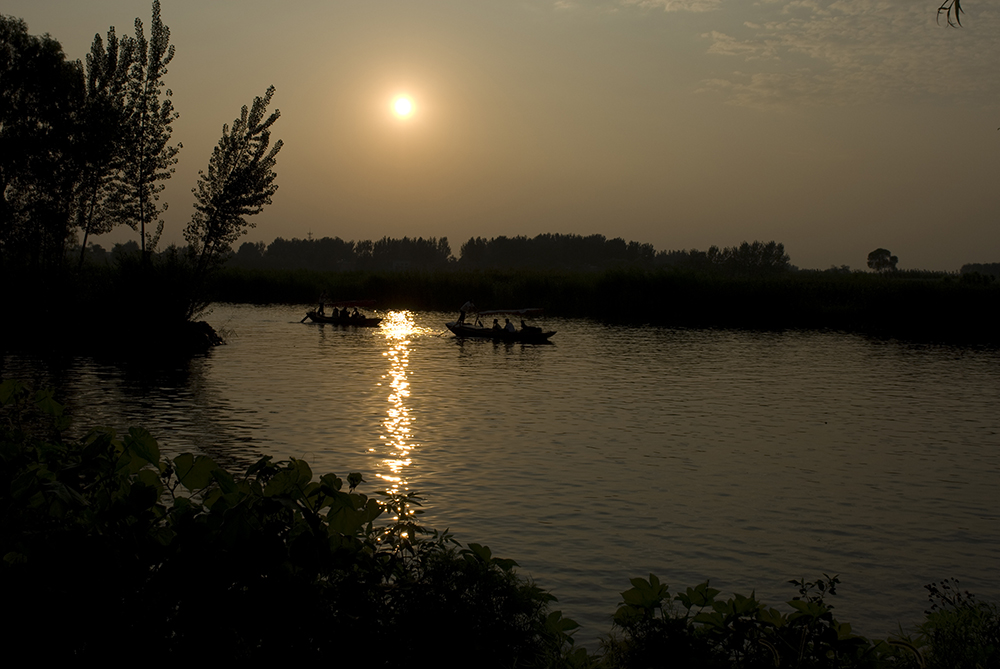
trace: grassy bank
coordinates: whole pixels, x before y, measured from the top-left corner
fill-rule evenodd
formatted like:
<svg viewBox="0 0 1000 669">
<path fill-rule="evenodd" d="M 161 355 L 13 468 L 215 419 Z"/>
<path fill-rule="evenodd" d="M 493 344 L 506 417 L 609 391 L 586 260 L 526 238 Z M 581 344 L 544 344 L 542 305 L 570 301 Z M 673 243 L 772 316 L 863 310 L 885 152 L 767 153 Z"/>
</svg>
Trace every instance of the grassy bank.
<svg viewBox="0 0 1000 669">
<path fill-rule="evenodd" d="M 322 661 L 397 668 L 426 657 L 436 664 L 487 667 L 589 667 L 615 669 L 669 666 L 735 668 L 990 668 L 1000 663 L 1000 611 L 947 581 L 928 586 L 931 607 L 920 626 L 891 639 L 870 639 L 853 633 L 849 624 L 836 618 L 831 602 L 841 581 L 837 576 L 791 582 L 793 595 L 780 609 L 739 593 L 725 598 L 707 582 L 673 592 L 654 575 L 630 579 L 599 650 L 574 647 L 575 623 L 554 609 L 556 600 L 541 587 L 518 574 L 516 561 L 497 557 L 480 543 L 460 544 L 447 533 L 433 532 L 418 525 L 419 496 L 363 493 L 361 474 L 315 476 L 304 461 L 275 462 L 266 456 L 243 472 L 228 471 L 203 455 L 162 456 L 155 438 L 140 427 L 120 436 L 109 428 L 96 428 L 78 441 L 61 437 L 69 421 L 49 391 L 33 392 L 17 382 L 1 381 L 0 396 L 0 595 L 17 610 L 4 625 L 5 636 L 25 647 L 39 647 L 57 661 L 154 652 L 165 661 Z"/>
<path fill-rule="evenodd" d="M 209 292 L 214 300 L 251 303 L 311 303 L 323 294 L 332 299 L 374 299 L 380 308 L 454 311 L 469 298 L 482 308 L 543 307 L 548 315 L 591 318 L 613 323 L 693 327 L 773 329 L 798 328 L 833 329 L 915 339 L 994 344 L 1000 342 L 1000 331 L 992 325 L 992 315 L 1000 304 L 1000 285 L 963 280 L 951 275 L 789 272 L 765 278 L 736 277 L 676 270 L 615 270 L 603 272 L 473 271 L 366 273 L 225 269 L 216 278 Z"/>
<path fill-rule="evenodd" d="M 439 310 L 453 313 L 470 298 L 483 309 L 541 307 L 551 316 L 590 318 L 610 323 L 702 328 L 831 329 L 916 340 L 995 345 L 1000 343 L 1000 330 L 992 325 L 992 315 L 1000 305 L 1000 285 L 969 276 L 916 273 L 846 273 L 789 271 L 760 278 L 676 269 L 624 269 L 593 272 L 513 270 L 369 272 L 321 272 L 306 270 L 222 269 L 205 286 L 196 281 L 190 264 L 181 254 L 165 254 L 148 264 L 127 256 L 112 264 L 92 264 L 33 277 L 6 275 L 2 282 L 12 287 L 6 307 L 10 326 L 0 331 L 0 345 L 7 349 L 22 346 L 49 349 L 186 352 L 205 348 L 207 332 L 194 328 L 188 317 L 194 306 L 211 302 L 310 304 L 323 295 L 332 300 L 374 299 L 379 309 Z"/>
<path fill-rule="evenodd" d="M 144 264 L 138 256 L 123 256 L 114 264 L 87 264 L 80 268 L 67 265 L 54 270 L 36 274 L 7 271 L 0 274 L 0 283 L 11 288 L 6 294 L 4 328 L 0 329 L 0 350 L 30 349 L 43 352 L 104 353 L 140 356 L 186 355 L 204 350 L 214 342 L 212 329 L 188 317 L 191 304 L 204 302 L 204 291 L 199 286 L 190 263 L 179 255 L 164 255 Z"/>
</svg>

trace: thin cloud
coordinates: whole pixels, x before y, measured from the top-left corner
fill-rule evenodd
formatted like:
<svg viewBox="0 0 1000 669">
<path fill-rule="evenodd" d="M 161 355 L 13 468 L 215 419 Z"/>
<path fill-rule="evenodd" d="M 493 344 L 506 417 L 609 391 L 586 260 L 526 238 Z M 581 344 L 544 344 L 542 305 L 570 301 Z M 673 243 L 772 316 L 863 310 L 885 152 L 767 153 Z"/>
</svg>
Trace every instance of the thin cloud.
<svg viewBox="0 0 1000 669">
<path fill-rule="evenodd" d="M 707 52 L 765 63 L 754 75 L 727 78 L 732 104 L 771 105 L 778 99 L 788 102 L 849 104 L 894 98 L 936 96 L 981 97 L 985 95 L 995 99 L 1000 79 L 991 65 L 1000 57 L 997 16 L 986 13 L 979 16 L 977 30 L 964 33 L 937 28 L 933 3 L 880 0 L 794 0 L 762 9 L 738 36 L 715 31 L 703 34 L 711 42 Z M 706 87 L 719 86 L 718 80 Z"/>
<path fill-rule="evenodd" d="M 715 11 L 721 8 L 723 0 L 620 0 L 620 3 L 625 6 L 633 6 L 645 8 L 661 8 L 666 12 L 686 11 L 687 12 L 706 12 Z"/>
<path fill-rule="evenodd" d="M 705 12 L 696 22 L 703 28 L 698 32 L 707 42 L 706 55 L 719 57 L 714 64 L 710 59 L 705 66 L 718 70 L 703 81 L 702 90 L 723 93 L 731 104 L 768 107 L 807 104 L 857 104 L 909 97 L 947 96 L 994 103 L 1000 95 L 1000 40 L 1000 13 L 984 1 L 958 31 L 937 24 L 935 0 L 761 0 L 752 3 L 741 0 L 619 0 L 623 6 L 660 7 L 667 11 Z M 739 72 L 726 71 L 726 61 L 740 61 Z"/>
</svg>

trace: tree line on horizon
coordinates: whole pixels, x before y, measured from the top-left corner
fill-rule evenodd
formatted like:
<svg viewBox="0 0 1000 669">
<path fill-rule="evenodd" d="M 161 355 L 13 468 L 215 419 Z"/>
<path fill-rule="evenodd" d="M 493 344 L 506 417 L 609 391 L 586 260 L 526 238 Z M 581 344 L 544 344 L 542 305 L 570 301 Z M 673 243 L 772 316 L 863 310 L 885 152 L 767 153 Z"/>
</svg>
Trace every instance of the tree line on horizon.
<svg viewBox="0 0 1000 669">
<path fill-rule="evenodd" d="M 510 269 L 576 271 L 600 271 L 616 268 L 654 269 L 672 267 L 702 271 L 716 271 L 736 276 L 756 276 L 782 273 L 793 269 L 783 244 L 776 242 L 744 242 L 737 246 L 721 248 L 713 245 L 706 251 L 656 251 L 652 244 L 625 240 L 619 237 L 610 239 L 601 234 L 586 235 L 546 233 L 530 238 L 526 236 L 483 238 L 474 236 L 462 245 L 458 257 L 453 255 L 447 237 L 415 238 L 345 241 L 338 237 L 277 239 L 270 244 L 245 242 L 228 261 L 229 266 L 247 269 L 303 269 L 316 271 L 411 270 L 438 270 L 442 269 L 475 270 Z"/>
<path fill-rule="evenodd" d="M 276 239 L 272 242 L 245 242 L 226 259 L 226 267 L 253 270 L 302 270 L 323 272 L 437 270 L 520 270 L 599 271 L 618 268 L 667 269 L 740 277 L 778 275 L 789 272 L 848 274 L 865 271 L 844 265 L 821 270 L 801 270 L 792 264 L 781 242 L 745 242 L 733 247 L 711 246 L 706 252 L 697 249 L 656 251 L 652 244 L 594 235 L 547 233 L 530 238 L 525 236 L 485 238 L 473 237 L 463 244 L 458 257 L 453 254 L 448 237 L 423 237 L 383 238 L 376 240 L 347 241 L 337 237 Z M 94 242 L 89 245 L 85 255 L 90 263 L 115 263 L 123 257 L 140 252 L 136 242 L 125 242 L 109 250 Z M 868 267 L 875 272 L 903 276 L 937 275 L 942 273 L 917 270 L 898 270 L 893 262 L 896 258 L 883 249 L 877 249 L 868 255 Z M 966 263 L 958 274 L 1000 278 L 1000 263 Z M 161 255 L 185 253 L 187 249 L 170 246 Z M 888 259 L 880 264 L 881 255 Z M 79 253 L 79 245 L 71 253 Z"/>
</svg>

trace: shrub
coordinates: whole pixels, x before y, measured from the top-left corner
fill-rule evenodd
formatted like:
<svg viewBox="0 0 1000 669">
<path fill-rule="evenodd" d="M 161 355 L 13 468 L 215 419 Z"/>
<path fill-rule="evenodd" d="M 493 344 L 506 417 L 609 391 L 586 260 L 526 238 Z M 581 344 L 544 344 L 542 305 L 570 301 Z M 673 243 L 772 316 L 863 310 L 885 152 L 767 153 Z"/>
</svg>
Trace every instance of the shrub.
<svg viewBox="0 0 1000 669">
<path fill-rule="evenodd" d="M 110 429 L 95 429 L 79 441 L 64 441 L 59 433 L 68 423 L 49 392 L 31 393 L 19 382 L 0 382 L 0 402 L 5 420 L 0 430 L 0 591 L 6 602 L 17 602 L 18 615 L 6 624 L 7 637 L 60 658 L 102 657 L 109 653 L 151 653 L 171 659 L 332 659 L 398 667 L 431 648 L 479 666 L 558 666 L 571 649 L 573 622 L 548 609 L 553 597 L 516 573 L 514 561 L 495 558 L 487 547 L 472 543 L 464 549 L 448 534 L 426 532 L 415 521 L 419 498 L 411 494 L 377 500 L 355 491 L 364 479 L 355 472 L 344 480 L 330 473 L 316 478 L 303 460 L 276 462 L 266 456 L 236 476 L 201 454 L 162 458 L 156 441 L 147 431 L 132 427 L 123 438 Z M 52 419 L 46 426 L 32 420 L 32 408 Z"/>
<path fill-rule="evenodd" d="M 688 666 L 750 668 L 844 668 L 904 666 L 909 662 L 905 652 L 885 642 L 874 642 L 852 633 L 850 625 L 836 620 L 825 596 L 835 594 L 840 578 L 827 576 L 812 582 L 793 580 L 800 594 L 787 602 L 793 612 L 785 614 L 760 602 L 753 593 L 749 597 L 737 594 L 725 601 L 716 599 L 720 591 L 710 587 L 708 581 L 671 597 L 666 585 L 651 573 L 649 579 L 631 579 L 632 588 L 622 593 L 623 602 L 614 617 L 615 629 L 620 630 L 603 641 L 606 665 L 610 668 Z"/>
<path fill-rule="evenodd" d="M 978 601 L 972 593 L 960 590 L 958 580 L 950 579 L 925 586 L 931 603 L 924 622 L 919 626 L 920 640 L 928 647 L 925 652 L 927 669 L 988 669 L 1000 667 L 1000 611 L 994 604 Z"/>
</svg>

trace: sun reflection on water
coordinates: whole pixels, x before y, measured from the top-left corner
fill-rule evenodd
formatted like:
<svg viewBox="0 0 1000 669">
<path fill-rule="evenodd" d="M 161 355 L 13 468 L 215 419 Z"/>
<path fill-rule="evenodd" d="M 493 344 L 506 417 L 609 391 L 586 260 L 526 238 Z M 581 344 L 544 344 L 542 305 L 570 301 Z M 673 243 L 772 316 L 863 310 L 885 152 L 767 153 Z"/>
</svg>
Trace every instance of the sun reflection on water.
<svg viewBox="0 0 1000 669">
<path fill-rule="evenodd" d="M 386 457 L 380 461 L 377 476 L 388 484 L 389 492 L 406 494 L 409 482 L 405 471 L 412 463 L 412 452 L 419 444 L 413 441 L 413 426 L 409 408 L 410 384 L 408 377 L 408 360 L 413 336 L 425 330 L 416 326 L 413 314 L 408 311 L 392 311 L 387 314 L 380 326 L 387 343 L 387 349 L 383 354 L 389 361 L 389 368 L 379 385 L 388 384 L 389 392 L 387 400 L 390 406 L 382 423 L 384 429 L 380 437 Z"/>
</svg>

